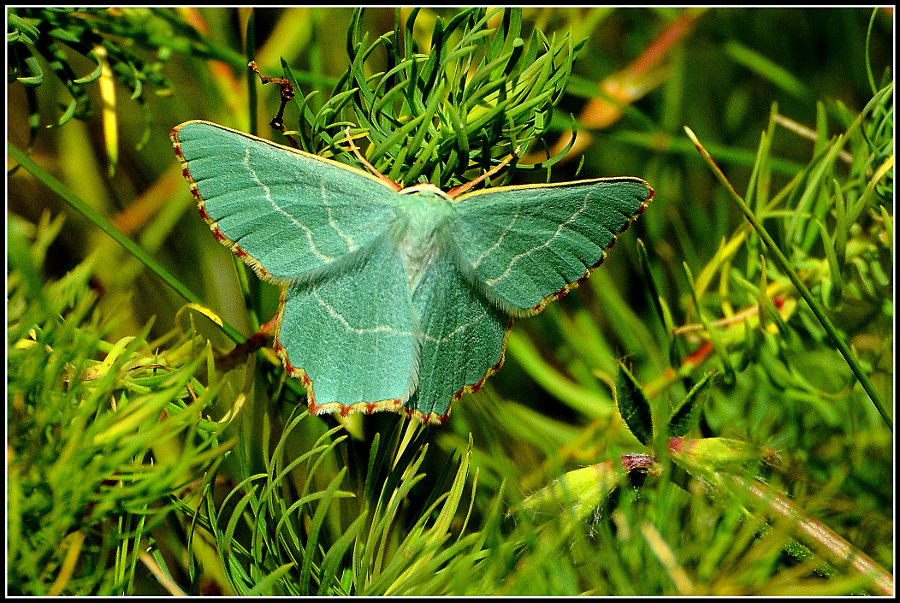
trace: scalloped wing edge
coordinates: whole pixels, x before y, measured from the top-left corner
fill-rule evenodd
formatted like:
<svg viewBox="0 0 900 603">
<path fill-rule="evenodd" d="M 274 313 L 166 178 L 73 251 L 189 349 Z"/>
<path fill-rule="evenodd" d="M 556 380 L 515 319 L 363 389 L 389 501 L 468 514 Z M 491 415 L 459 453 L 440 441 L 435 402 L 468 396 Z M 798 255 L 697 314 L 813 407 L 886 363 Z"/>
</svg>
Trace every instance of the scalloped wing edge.
<svg viewBox="0 0 900 603">
<path fill-rule="evenodd" d="M 501 300 L 493 300 L 493 296 L 488 292 L 488 297 L 515 318 L 526 318 L 531 317 L 539 313 L 551 303 L 563 297 L 589 278 L 593 271 L 603 264 L 609 251 L 617 242 L 619 235 L 623 234 L 646 210 L 656 194 L 654 190 L 644 179 L 632 177 L 595 178 L 596 181 L 625 179 L 640 182 L 645 185 L 648 191 L 648 195 L 622 228 L 616 233 L 604 249 L 598 262 L 587 268 L 582 276 L 567 284 L 559 290 L 542 299 L 539 303 L 525 310 L 510 307 Z M 455 202 L 463 198 L 501 189 L 533 188 L 535 185 L 518 185 L 507 187 L 501 187 L 490 189 L 485 189 L 460 196 Z M 578 184 L 585 181 L 574 181 L 570 182 L 539 185 L 548 187 Z"/>
<path fill-rule="evenodd" d="M 443 425 L 448 420 L 453 404 L 466 394 L 477 392 L 490 377 L 500 370 L 505 360 L 505 352 L 509 334 L 513 323 L 513 317 L 509 318 L 505 330 L 499 358 L 475 384 L 465 385 L 452 396 L 446 412 L 442 415 L 434 412 L 425 413 L 417 409 L 408 408 L 406 404 L 412 391 L 405 398 L 397 398 L 372 402 L 360 402 L 349 404 L 334 402 L 319 404 L 315 402 L 314 385 L 304 369 L 293 365 L 289 359 L 287 351 L 280 343 L 280 333 L 286 299 L 287 288 L 282 291 L 277 312 L 274 348 L 281 360 L 289 376 L 299 379 L 306 390 L 309 412 L 316 415 L 337 413 L 343 416 L 354 414 L 371 414 L 376 412 L 389 411 L 407 415 L 408 418 L 424 424 L 435 425 Z"/>
</svg>

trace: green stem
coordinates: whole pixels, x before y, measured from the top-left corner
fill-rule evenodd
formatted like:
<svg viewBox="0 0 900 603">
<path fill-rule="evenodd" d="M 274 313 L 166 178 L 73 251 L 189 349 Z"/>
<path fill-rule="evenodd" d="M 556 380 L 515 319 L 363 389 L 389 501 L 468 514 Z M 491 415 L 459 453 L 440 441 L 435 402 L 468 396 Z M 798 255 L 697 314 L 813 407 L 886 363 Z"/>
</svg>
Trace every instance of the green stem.
<svg viewBox="0 0 900 603">
<path fill-rule="evenodd" d="M 198 297 L 151 257 L 139 246 L 128 238 L 111 224 L 107 219 L 73 193 L 64 185 L 41 167 L 14 145 L 8 145 L 7 149 L 10 156 L 37 179 L 61 197 L 68 205 L 102 230 L 144 264 L 162 280 L 186 300 L 201 305 L 205 305 Z M 231 339 L 238 343 L 244 342 L 245 338 L 233 327 L 223 320 L 222 329 Z"/>
<path fill-rule="evenodd" d="M 889 428 L 893 429 L 892 420 L 883 402 L 850 347 L 838 333 L 835 327 L 766 230 L 753 212 L 734 188 L 689 127 L 685 126 L 685 131 L 717 178 L 730 193 L 746 217 L 770 251 L 775 261 L 790 279 L 801 296 L 806 301 L 810 308 L 839 350 Z"/>
<path fill-rule="evenodd" d="M 260 301 L 259 295 L 260 291 L 258 287 L 252 289 L 248 278 L 246 265 L 234 254 L 232 257 L 247 312 L 248 319 L 252 332 L 256 333 L 260 327 L 260 321 L 256 311 Z M 244 68 L 248 89 L 248 102 L 250 133 L 257 135 L 257 124 L 258 96 L 256 84 L 256 75 L 250 68 Z M 245 58 L 247 63 L 254 62 L 256 58 L 255 19 L 255 9 L 250 8 L 246 26 L 246 39 Z"/>
<path fill-rule="evenodd" d="M 894 596 L 893 576 L 872 559 L 857 549 L 826 525 L 810 517 L 785 496 L 759 480 L 749 481 L 737 475 L 731 475 L 730 480 L 743 491 L 748 493 L 754 498 L 765 505 L 766 511 L 772 516 L 782 518 L 791 522 L 799 532 L 802 539 L 826 552 L 832 557 L 831 562 L 849 566 L 856 574 L 870 577 L 872 581 L 871 586 L 879 596 Z"/>
</svg>

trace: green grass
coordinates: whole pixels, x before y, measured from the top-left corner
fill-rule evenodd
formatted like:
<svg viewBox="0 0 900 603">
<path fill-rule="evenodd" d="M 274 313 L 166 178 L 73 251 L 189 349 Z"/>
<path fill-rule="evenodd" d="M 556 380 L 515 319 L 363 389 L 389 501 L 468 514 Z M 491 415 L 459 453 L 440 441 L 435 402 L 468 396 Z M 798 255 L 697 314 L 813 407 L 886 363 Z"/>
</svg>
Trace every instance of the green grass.
<svg viewBox="0 0 900 603">
<path fill-rule="evenodd" d="M 520 11 L 293 9 L 70 9 L 8 9 L 9 95 L 8 279 L 7 582 L 10 594 L 527 595 L 841 595 L 892 591 L 893 169 L 892 12 L 866 9 L 524 9 Z M 517 154 L 493 184 L 629 175 L 650 181 L 656 199 L 585 284 L 534 318 L 515 322 L 503 367 L 479 392 L 456 402 L 447 425 L 427 429 L 392 413 L 340 418 L 308 416 L 302 385 L 287 379 L 271 348 L 220 360 L 273 316 L 280 293 L 235 262 L 199 218 L 168 138 L 170 128 L 189 119 L 206 119 L 284 143 L 284 136 L 266 125 L 279 110 L 279 90 L 245 69 L 252 57 L 265 75 L 290 78 L 298 94 L 286 105 L 284 127 L 303 148 L 358 166 L 343 142 L 347 126 L 372 164 L 398 182 L 431 181 L 449 189 Z"/>
</svg>

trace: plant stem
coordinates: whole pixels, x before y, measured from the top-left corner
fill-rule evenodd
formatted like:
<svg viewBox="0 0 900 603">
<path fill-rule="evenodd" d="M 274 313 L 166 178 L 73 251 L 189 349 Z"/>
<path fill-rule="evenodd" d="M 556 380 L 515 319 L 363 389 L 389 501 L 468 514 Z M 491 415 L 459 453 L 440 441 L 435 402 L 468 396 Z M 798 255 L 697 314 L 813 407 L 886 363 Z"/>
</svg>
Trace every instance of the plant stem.
<svg viewBox="0 0 900 603">
<path fill-rule="evenodd" d="M 69 206 L 102 230 L 144 264 L 163 281 L 188 301 L 205 307 L 202 300 L 150 256 L 139 246 L 117 229 L 103 216 L 73 193 L 62 183 L 47 172 L 15 146 L 10 144 L 7 149 L 10 156 L 37 179 L 66 201 Z M 246 339 L 231 325 L 223 321 L 222 329 L 234 342 L 241 343 Z"/>
<path fill-rule="evenodd" d="M 753 227 L 769 249 L 776 262 L 792 282 L 846 360 L 855 375 L 889 428 L 893 430 L 892 419 L 880 397 L 850 347 L 838 333 L 835 327 L 784 255 L 753 212 L 734 188 L 709 154 L 704 148 L 690 128 L 685 125 L 685 131 L 717 178 L 729 192 Z"/>
</svg>

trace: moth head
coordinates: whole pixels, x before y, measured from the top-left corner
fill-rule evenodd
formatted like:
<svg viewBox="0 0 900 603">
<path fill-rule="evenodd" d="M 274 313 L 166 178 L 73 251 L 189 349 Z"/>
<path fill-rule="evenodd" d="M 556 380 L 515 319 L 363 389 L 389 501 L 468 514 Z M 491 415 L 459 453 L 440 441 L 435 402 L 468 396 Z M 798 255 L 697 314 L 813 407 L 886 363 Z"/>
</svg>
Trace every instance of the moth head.
<svg viewBox="0 0 900 603">
<path fill-rule="evenodd" d="M 452 201 L 452 198 L 445 192 L 436 186 L 430 183 L 423 183 L 410 186 L 399 191 L 401 195 L 418 195 L 423 197 L 434 196 L 447 201 Z"/>
</svg>

